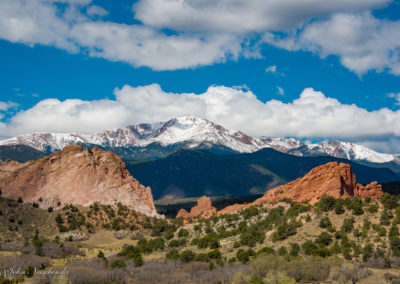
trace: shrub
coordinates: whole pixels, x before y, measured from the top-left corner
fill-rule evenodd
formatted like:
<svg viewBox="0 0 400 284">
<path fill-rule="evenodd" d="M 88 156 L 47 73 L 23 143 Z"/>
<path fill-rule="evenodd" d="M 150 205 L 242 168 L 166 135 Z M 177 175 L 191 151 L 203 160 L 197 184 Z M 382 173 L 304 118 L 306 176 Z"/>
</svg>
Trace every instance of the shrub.
<svg viewBox="0 0 400 284">
<path fill-rule="evenodd" d="M 178 231 L 178 236 L 179 238 L 184 237 L 188 237 L 189 235 L 189 234 L 188 230 L 187 230 L 183 228 Z"/>
<path fill-rule="evenodd" d="M 380 198 L 380 200 L 385 209 L 391 210 L 392 209 L 396 208 L 397 206 L 398 199 L 397 196 L 388 194 L 389 193 L 384 193 Z"/>
<path fill-rule="evenodd" d="M 258 215 L 259 211 L 257 207 L 253 206 L 250 207 L 245 209 L 240 212 L 240 213 L 243 217 L 245 219 L 249 219 L 251 217 Z"/>
<path fill-rule="evenodd" d="M 261 249 L 257 252 L 257 255 L 262 254 L 274 254 L 275 252 L 273 248 L 271 247 L 265 247 Z"/>
<path fill-rule="evenodd" d="M 214 259 L 220 259 L 222 256 L 221 252 L 217 249 L 216 249 L 212 250 L 212 251 L 208 253 L 209 258 Z"/>
<path fill-rule="evenodd" d="M 292 243 L 291 246 L 290 250 L 289 255 L 293 257 L 297 257 L 299 254 L 301 248 L 300 247 L 297 243 Z"/>
<path fill-rule="evenodd" d="M 394 217 L 393 216 L 389 211 L 385 209 L 382 213 L 380 217 L 380 224 L 385 226 L 389 226 L 391 222 L 390 219 Z"/>
<path fill-rule="evenodd" d="M 168 247 L 171 248 L 178 247 L 186 245 L 187 241 L 187 240 L 183 238 L 181 239 L 174 239 L 169 242 Z"/>
<path fill-rule="evenodd" d="M 23 201 L 22 197 L 18 197 L 18 201 L 16 202 L 20 203 L 23 203 Z"/>
<path fill-rule="evenodd" d="M 375 204 L 371 204 L 368 208 L 368 210 L 367 208 L 368 212 L 373 213 L 377 213 L 379 208 L 378 204 L 374 203 Z"/>
<path fill-rule="evenodd" d="M 334 207 L 336 203 L 336 199 L 333 197 L 324 195 L 316 205 L 319 208 L 323 211 L 325 212 L 329 212 L 329 211 L 333 210 Z"/>
<path fill-rule="evenodd" d="M 170 250 L 169 250 L 166 255 L 166 257 L 167 259 L 178 260 L 180 256 L 178 250 L 174 249 Z"/>
<path fill-rule="evenodd" d="M 324 246 L 328 246 L 332 241 L 332 237 L 327 232 L 323 232 L 317 237 L 316 242 L 316 243 L 321 245 Z"/>
<path fill-rule="evenodd" d="M 249 256 L 248 252 L 242 249 L 240 249 L 237 251 L 236 258 L 237 260 L 243 263 L 245 263 L 249 261 Z"/>
<path fill-rule="evenodd" d="M 335 205 L 335 213 L 338 215 L 343 214 L 345 211 L 343 205 L 343 203 L 341 199 L 337 200 L 337 201 Z"/>
<path fill-rule="evenodd" d="M 362 258 L 365 263 L 370 257 L 371 259 L 373 252 L 373 250 L 374 248 L 372 244 L 366 244 L 363 249 L 362 252 Z"/>
<path fill-rule="evenodd" d="M 400 238 L 398 237 L 393 237 L 390 242 L 390 246 L 394 256 L 400 257 Z"/>
<path fill-rule="evenodd" d="M 117 268 L 121 268 L 126 267 L 126 264 L 124 260 L 120 259 L 116 259 L 110 263 L 110 268 L 114 269 Z"/>
<path fill-rule="evenodd" d="M 168 240 L 172 239 L 174 236 L 174 235 L 173 231 L 169 230 L 168 229 L 165 233 L 165 239 Z"/>
<path fill-rule="evenodd" d="M 197 254 L 195 261 L 196 259 L 196 261 L 205 262 L 209 262 L 210 260 L 209 254 L 205 253 L 201 253 Z"/>
<path fill-rule="evenodd" d="M 287 255 L 288 253 L 287 248 L 283 246 L 278 249 L 278 254 L 282 256 Z"/>
<path fill-rule="evenodd" d="M 196 256 L 196 255 L 193 251 L 189 250 L 184 250 L 180 255 L 179 259 L 183 262 L 187 263 L 195 260 Z"/>
<path fill-rule="evenodd" d="M 350 217 L 352 218 L 345 218 L 343 222 L 341 230 L 345 232 L 350 232 L 352 231 L 354 226 L 353 225 L 355 221 L 354 218 Z"/>
<path fill-rule="evenodd" d="M 359 198 L 353 198 L 352 200 L 352 204 L 353 214 L 356 215 L 360 215 L 364 214 L 364 211 L 362 207 L 362 200 Z"/>
<path fill-rule="evenodd" d="M 291 221 L 290 223 L 283 223 L 278 226 L 276 231 L 274 232 L 272 236 L 272 240 L 275 242 L 276 241 L 283 240 L 292 235 L 296 234 L 297 232 L 296 227 L 297 229 L 297 225 L 295 221 Z"/>
<path fill-rule="evenodd" d="M 332 224 L 329 218 L 330 217 L 324 216 L 326 217 L 322 217 L 319 224 L 319 227 L 324 228 L 332 227 Z"/>
<path fill-rule="evenodd" d="M 48 209 L 47 209 L 49 213 L 53 212 L 53 207 L 48 207 Z"/>
<path fill-rule="evenodd" d="M 302 249 L 306 255 L 314 255 L 317 249 L 317 246 L 310 240 L 308 240 L 302 244 Z"/>
</svg>

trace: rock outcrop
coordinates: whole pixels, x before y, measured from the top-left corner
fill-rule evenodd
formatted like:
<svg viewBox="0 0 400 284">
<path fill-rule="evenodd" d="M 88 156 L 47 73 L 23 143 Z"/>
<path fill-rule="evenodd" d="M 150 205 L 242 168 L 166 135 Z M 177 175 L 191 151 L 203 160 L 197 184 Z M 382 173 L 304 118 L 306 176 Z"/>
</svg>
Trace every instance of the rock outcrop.
<svg viewBox="0 0 400 284">
<path fill-rule="evenodd" d="M 375 181 L 365 186 L 356 182 L 356 177 L 352 172 L 350 164 L 331 162 L 317 167 L 313 169 L 303 177 L 295 180 L 286 184 L 267 191 L 264 196 L 256 200 L 252 203 L 246 204 L 235 204 L 227 207 L 217 212 L 218 215 L 227 214 L 259 204 L 276 202 L 287 199 L 300 203 L 304 203 L 315 204 L 325 195 L 337 198 L 356 197 L 363 198 L 370 197 L 377 200 L 383 193 L 382 186 Z"/>
<path fill-rule="evenodd" d="M 180 209 L 176 217 L 176 218 L 180 218 L 181 217 L 186 219 L 189 218 L 207 218 L 212 216 L 216 214 L 217 211 L 215 207 L 213 207 L 211 203 L 211 199 L 209 197 L 203 196 L 198 200 L 198 204 L 191 209 L 189 214 L 185 209 Z"/>
<path fill-rule="evenodd" d="M 110 151 L 104 151 L 96 147 L 85 149 L 81 146 L 72 146 L 72 145 L 39 160 L 22 163 L 10 161 L 0 164 L 0 187 L 4 197 L 15 199 L 21 197 L 26 202 L 37 202 L 41 208 L 52 207 L 56 208 L 68 203 L 87 206 L 95 202 L 112 205 L 119 202 L 135 210 L 148 216 L 159 216 L 155 209 L 151 189 L 142 185 L 130 175 L 125 165 L 120 158 Z"/>
<path fill-rule="evenodd" d="M 287 198 L 296 202 L 304 202 L 314 204 L 320 200 L 322 196 L 327 195 L 337 198 L 356 197 L 364 198 L 369 197 L 377 199 L 382 195 L 382 187 L 376 181 L 364 186 L 356 182 L 356 177 L 352 172 L 350 164 L 331 162 L 313 169 L 303 177 L 268 191 L 266 193 L 263 197 L 255 201 L 255 203 L 274 202 Z"/>
</svg>

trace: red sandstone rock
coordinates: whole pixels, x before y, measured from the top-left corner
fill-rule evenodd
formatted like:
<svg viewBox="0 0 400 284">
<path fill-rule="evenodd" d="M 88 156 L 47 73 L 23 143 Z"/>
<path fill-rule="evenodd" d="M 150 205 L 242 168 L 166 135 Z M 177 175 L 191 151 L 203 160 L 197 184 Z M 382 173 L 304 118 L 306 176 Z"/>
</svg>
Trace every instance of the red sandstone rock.
<svg viewBox="0 0 400 284">
<path fill-rule="evenodd" d="M 363 198 L 370 197 L 377 200 L 383 194 L 382 190 L 382 186 L 375 181 L 365 186 L 361 185 L 356 182 L 356 176 L 352 173 L 350 165 L 343 163 L 331 162 L 313 169 L 303 177 L 295 180 L 286 184 L 270 190 L 262 197 L 249 204 L 235 204 L 218 211 L 218 215 L 226 214 L 230 213 L 259 204 L 279 201 L 286 198 L 301 203 L 307 203 L 314 204 L 320 200 L 324 195 L 332 196 L 336 198 L 357 197 Z"/>
<path fill-rule="evenodd" d="M 377 199 L 382 195 L 382 187 L 377 182 L 373 182 L 364 187 L 356 182 L 356 176 L 352 173 L 350 165 L 343 163 L 331 162 L 313 169 L 303 177 L 293 181 L 285 185 L 280 186 L 271 190 L 267 191 L 265 195 L 259 199 L 254 203 L 273 202 L 287 198 L 297 202 L 306 202 L 312 204 L 314 204 L 320 200 L 322 196 L 327 195 L 337 198 L 356 197 L 364 198 L 369 197 Z"/>
<path fill-rule="evenodd" d="M 186 210 L 182 208 L 182 209 L 179 210 L 177 214 L 176 218 L 189 218 L 190 214 L 190 213 L 186 211 Z"/>
<path fill-rule="evenodd" d="M 198 204 L 191 209 L 190 213 L 188 212 L 184 209 L 180 209 L 176 217 L 179 218 L 179 217 L 188 218 L 207 218 L 212 216 L 216 214 L 217 211 L 216 208 L 211 205 L 211 200 L 209 197 L 203 196 L 198 200 Z"/>
<path fill-rule="evenodd" d="M 84 150 L 82 146 L 71 146 L 66 147 L 62 150 L 36 161 L 30 161 L 22 164 L 14 161 L 10 161 L 0 164 L 0 187 L 4 197 L 15 199 L 21 196 L 25 202 L 38 202 L 41 208 L 52 207 L 56 208 L 66 203 L 87 206 L 95 202 L 112 205 L 118 202 L 128 206 L 137 211 L 150 216 L 159 216 L 155 209 L 151 189 L 142 185 L 130 175 L 125 165 L 119 157 L 110 151 L 104 151 L 96 147 Z M 37 201 L 42 198 L 42 202 Z"/>
</svg>

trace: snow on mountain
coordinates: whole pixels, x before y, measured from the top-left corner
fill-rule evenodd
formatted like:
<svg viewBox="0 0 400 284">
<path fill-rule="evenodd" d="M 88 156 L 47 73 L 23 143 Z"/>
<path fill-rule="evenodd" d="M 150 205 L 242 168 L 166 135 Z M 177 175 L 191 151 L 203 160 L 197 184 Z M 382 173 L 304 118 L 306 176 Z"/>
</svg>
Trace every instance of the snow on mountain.
<svg viewBox="0 0 400 284">
<path fill-rule="evenodd" d="M 283 152 L 287 152 L 290 150 L 298 148 L 303 146 L 306 145 L 305 143 L 300 140 L 293 138 L 286 138 L 288 139 L 283 138 L 267 137 L 262 137 L 261 140 L 271 147 L 279 151 Z"/>
<path fill-rule="evenodd" d="M 391 162 L 397 160 L 396 155 L 380 153 L 368 148 L 361 145 L 349 142 L 331 141 L 327 141 L 314 144 L 307 145 L 310 150 L 316 150 L 322 153 L 332 156 L 340 158 L 344 158 L 349 160 L 360 161 L 366 161 L 374 163 L 384 163 Z"/>
<path fill-rule="evenodd" d="M 93 135 L 54 133 L 37 133 L 18 136 L 4 141 L 0 141 L 0 145 L 26 145 L 45 152 L 51 152 L 61 149 L 70 144 L 84 144 L 97 145 L 111 149 L 119 147 L 124 148 L 134 147 L 143 148 L 153 143 L 157 143 L 164 147 L 181 144 L 183 148 L 191 148 L 221 146 L 242 153 L 251 153 L 266 147 L 270 147 L 278 151 L 299 156 L 327 155 L 357 161 L 364 161 L 372 163 L 385 163 L 392 162 L 400 164 L 400 155 L 396 155 L 379 153 L 363 146 L 349 142 L 329 141 L 312 144 L 308 144 L 300 140 L 292 138 L 279 138 L 263 137 L 259 139 L 251 137 L 239 131 L 232 131 L 210 121 L 196 116 L 187 116 L 172 119 L 165 122 L 145 123 L 129 126 L 122 128 L 102 131 Z"/>
<path fill-rule="evenodd" d="M 0 141 L 0 145 L 15 145 L 20 144 L 29 146 L 41 151 L 52 151 L 61 149 L 70 144 L 92 144 L 110 148 L 121 147 L 144 147 L 152 143 L 158 143 L 164 146 L 180 143 L 186 143 L 189 148 L 195 148 L 201 144 L 208 143 L 211 145 L 218 145 L 223 146 L 238 152 L 254 152 L 269 145 L 258 139 L 250 137 L 239 131 L 230 131 L 221 126 L 202 118 L 191 116 L 172 119 L 166 122 L 148 123 L 129 126 L 125 128 L 106 130 L 93 135 L 70 134 L 56 133 L 37 133 L 18 136 L 4 141 Z"/>
</svg>

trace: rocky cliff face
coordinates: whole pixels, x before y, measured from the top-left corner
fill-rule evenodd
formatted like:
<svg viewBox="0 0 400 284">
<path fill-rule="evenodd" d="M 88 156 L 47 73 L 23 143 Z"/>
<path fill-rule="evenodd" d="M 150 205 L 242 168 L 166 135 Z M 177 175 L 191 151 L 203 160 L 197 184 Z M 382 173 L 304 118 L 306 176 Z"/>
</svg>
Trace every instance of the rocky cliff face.
<svg viewBox="0 0 400 284">
<path fill-rule="evenodd" d="M 295 180 L 286 184 L 267 191 L 265 195 L 252 203 L 246 204 L 235 204 L 218 211 L 217 215 L 227 214 L 259 204 L 265 203 L 276 202 L 280 201 L 286 198 L 299 203 L 304 203 L 315 204 L 325 195 L 331 196 L 337 198 L 356 197 L 363 198 L 370 197 L 374 199 L 378 199 L 383 194 L 381 185 L 376 182 L 376 181 L 364 186 L 356 182 L 356 176 L 352 173 L 351 166 L 344 163 L 331 162 L 324 165 L 319 166 L 313 169 L 303 177 Z"/>
<path fill-rule="evenodd" d="M 356 176 L 352 173 L 350 165 L 343 163 L 331 162 L 313 169 L 303 177 L 268 191 L 263 197 L 255 201 L 256 203 L 273 202 L 287 198 L 297 202 L 306 202 L 312 204 L 314 204 L 320 200 L 322 196 L 327 195 L 337 198 L 356 197 L 364 198 L 369 197 L 376 199 L 382 195 L 382 187 L 376 181 L 364 186 L 356 182 Z"/>
<path fill-rule="evenodd" d="M 0 187 L 4 197 L 15 199 L 21 197 L 26 202 L 37 202 L 43 208 L 52 207 L 56 208 L 68 203 L 87 206 L 95 202 L 112 205 L 118 202 L 128 206 L 137 211 L 150 216 L 158 216 L 154 206 L 151 189 L 142 185 L 130 175 L 121 159 L 110 151 L 104 151 L 96 147 L 84 150 L 81 146 L 71 146 L 66 147 L 62 150 L 36 161 L 21 163 L 10 161 L 0 164 Z"/>
<path fill-rule="evenodd" d="M 203 196 L 198 200 L 198 204 L 191 209 L 189 214 L 185 209 L 180 209 L 176 217 L 177 218 L 181 218 L 179 217 L 186 218 L 206 218 L 210 217 L 215 214 L 217 212 L 216 208 L 211 205 L 211 200 L 209 197 Z"/>
</svg>

